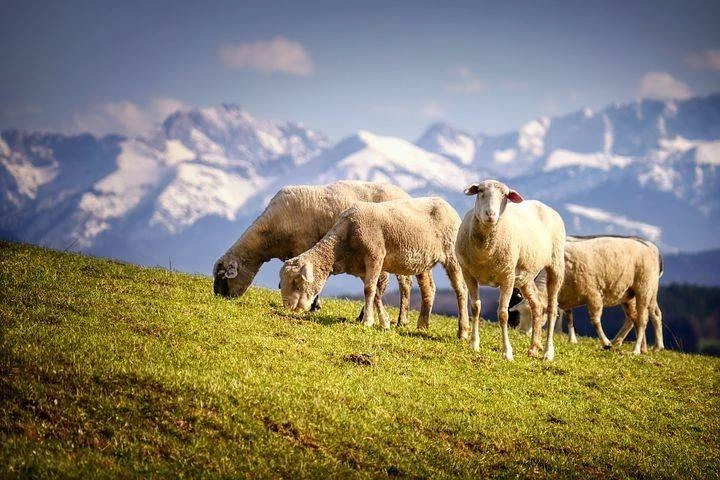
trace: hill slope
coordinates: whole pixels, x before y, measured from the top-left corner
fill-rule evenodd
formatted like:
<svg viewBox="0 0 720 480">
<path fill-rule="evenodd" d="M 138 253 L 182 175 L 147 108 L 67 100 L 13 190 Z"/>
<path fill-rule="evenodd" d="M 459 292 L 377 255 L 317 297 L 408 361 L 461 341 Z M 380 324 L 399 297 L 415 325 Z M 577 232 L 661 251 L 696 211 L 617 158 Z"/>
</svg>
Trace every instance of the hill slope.
<svg viewBox="0 0 720 480">
<path fill-rule="evenodd" d="M 512 334 L 518 354 L 514 364 L 500 360 L 498 328 L 483 325 L 481 353 L 454 339 L 454 319 L 434 315 L 428 335 L 403 328 L 385 332 L 345 321 L 357 313 L 359 303 L 329 299 L 318 314 L 296 315 L 283 312 L 277 292 L 253 289 L 239 302 L 212 297 L 210 279 L 0 242 L 0 477 L 96 476 L 100 470 L 109 478 L 155 472 L 156 476 L 322 477 L 446 477 L 457 476 L 718 478 L 720 408 L 718 359 L 667 352 L 634 358 L 627 350 L 604 352 L 588 338 L 573 346 L 558 336 L 558 359 L 551 364 L 521 354 L 529 340 Z"/>
</svg>

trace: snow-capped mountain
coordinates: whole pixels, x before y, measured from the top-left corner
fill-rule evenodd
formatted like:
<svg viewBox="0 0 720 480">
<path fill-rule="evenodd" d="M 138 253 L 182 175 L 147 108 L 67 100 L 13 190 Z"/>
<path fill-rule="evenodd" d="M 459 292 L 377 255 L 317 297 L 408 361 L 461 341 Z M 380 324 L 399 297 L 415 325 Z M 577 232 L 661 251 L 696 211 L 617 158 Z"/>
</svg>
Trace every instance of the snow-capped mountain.
<svg viewBox="0 0 720 480">
<path fill-rule="evenodd" d="M 235 221 L 248 201 L 274 178 L 309 161 L 328 147 L 328 140 L 321 134 L 294 123 L 274 123 L 260 120 L 235 105 L 223 105 L 218 107 L 179 112 L 170 116 L 151 138 L 128 138 L 113 136 L 98 139 L 86 134 L 72 137 L 14 132 L 4 132 L 0 146 L 0 181 L 2 186 L 1 229 L 16 238 L 58 247 L 72 245 L 95 252 L 100 244 L 111 246 L 116 238 L 174 237 L 206 217 L 217 217 L 229 222 Z"/>
<path fill-rule="evenodd" d="M 570 231 L 579 234 L 606 233 L 637 234 L 651 238 L 667 251 L 709 249 L 718 244 L 720 217 L 720 186 L 718 176 L 720 157 L 720 94 L 683 101 L 665 101 L 645 100 L 615 105 L 598 112 L 588 109 L 555 118 L 542 118 L 528 123 L 515 132 L 496 136 L 478 135 L 474 137 L 446 125 L 432 125 L 417 144 L 445 156 L 457 158 L 458 144 L 467 145 L 462 151 L 468 159 L 470 151 L 475 153 L 472 161 L 463 161 L 474 171 L 489 170 L 492 175 L 505 179 L 526 196 L 547 201 L 562 213 Z"/>
<path fill-rule="evenodd" d="M 262 210 L 271 196 L 283 185 L 328 183 L 342 178 L 389 182 L 401 186 L 414 196 L 439 195 L 451 202 L 462 215 L 473 203 L 461 193 L 467 184 L 490 177 L 504 179 L 526 197 L 544 200 L 563 214 L 569 234 L 608 233 L 639 234 L 655 241 L 666 251 L 695 251 L 720 246 L 720 187 L 717 180 L 720 163 L 720 95 L 674 102 L 644 101 L 612 106 L 597 112 L 587 109 L 561 117 L 540 118 L 504 135 L 474 135 L 443 124 L 432 125 L 416 143 L 361 130 L 332 146 L 322 134 L 293 122 L 280 123 L 260 120 L 238 106 L 228 105 L 177 112 L 168 117 L 149 138 L 75 136 L 9 131 L 0 135 L 0 236 L 109 256 L 151 265 L 169 263 L 182 270 L 207 272 L 213 262 Z M 270 285 L 276 272 L 266 280 Z"/>
</svg>

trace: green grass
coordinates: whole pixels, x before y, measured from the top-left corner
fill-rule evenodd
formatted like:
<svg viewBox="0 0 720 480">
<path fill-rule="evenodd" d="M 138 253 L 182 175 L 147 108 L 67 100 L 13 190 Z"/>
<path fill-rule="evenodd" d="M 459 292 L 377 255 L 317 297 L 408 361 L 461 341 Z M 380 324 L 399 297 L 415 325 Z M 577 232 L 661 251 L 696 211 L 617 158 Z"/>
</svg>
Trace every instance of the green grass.
<svg viewBox="0 0 720 480">
<path fill-rule="evenodd" d="M 455 338 L 455 319 L 433 315 L 429 334 L 409 328 L 369 329 L 353 322 L 360 303 L 326 298 L 320 313 L 297 315 L 283 311 L 278 292 L 252 288 L 243 299 L 230 301 L 212 296 L 212 279 L 0 242 L 0 477 L 159 477 L 410 477 L 414 478 L 487 477 L 717 478 L 720 465 L 720 359 L 672 352 L 633 357 L 629 347 L 604 352 L 594 340 L 583 338 L 576 346 L 557 335 L 557 358 L 552 364 L 526 355 L 529 339 L 513 332 L 516 362 L 502 361 L 498 327 L 484 323 L 479 354 Z"/>
</svg>

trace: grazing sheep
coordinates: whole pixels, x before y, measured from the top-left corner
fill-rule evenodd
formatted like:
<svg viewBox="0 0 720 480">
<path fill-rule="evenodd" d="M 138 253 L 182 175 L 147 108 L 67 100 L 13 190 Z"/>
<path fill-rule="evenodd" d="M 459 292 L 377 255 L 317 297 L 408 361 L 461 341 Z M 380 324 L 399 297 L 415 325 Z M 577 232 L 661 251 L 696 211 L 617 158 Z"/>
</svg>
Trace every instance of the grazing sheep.
<svg viewBox="0 0 720 480">
<path fill-rule="evenodd" d="M 358 181 L 339 181 L 328 185 L 316 186 L 301 185 L 284 187 L 271 199 L 266 209 L 215 264 L 213 270 L 215 294 L 231 297 L 242 296 L 263 264 L 275 258 L 285 260 L 306 251 L 330 230 L 342 212 L 358 201 L 379 202 L 410 197 L 402 188 L 390 184 Z M 400 312 L 398 323 L 407 324 L 408 301 L 405 296 L 409 297 L 411 278 L 398 277 L 401 296 Z M 378 288 L 381 294 L 387 284 L 387 274 L 380 276 Z M 313 301 L 313 311 L 320 307 L 316 297 Z"/>
<path fill-rule="evenodd" d="M 471 299 L 472 313 L 472 348 L 479 351 L 479 318 L 481 306 L 478 291 L 478 285 L 488 285 L 500 287 L 498 318 L 502 331 L 503 355 L 506 360 L 513 360 L 513 352 L 508 333 L 508 307 L 514 287 L 519 289 L 530 303 L 533 317 L 532 341 L 529 351 L 529 355 L 537 355 L 542 347 L 541 340 L 541 316 L 545 306 L 540 300 L 533 280 L 543 268 L 548 271 L 547 320 L 549 325 L 545 358 L 551 361 L 554 357 L 553 331 L 557 310 L 557 296 L 563 281 L 564 269 L 563 253 L 565 242 L 565 228 L 561 217 L 556 211 L 537 201 L 524 201 L 518 193 L 499 181 L 488 180 L 471 185 L 465 191 L 466 196 L 476 195 L 474 208 L 465 215 L 458 234 L 456 249 Z"/>
<path fill-rule="evenodd" d="M 590 319 L 604 348 L 610 348 L 611 342 L 604 333 L 601 323 L 602 307 L 621 305 L 626 315 L 625 325 L 611 343 L 620 344 L 634 324 L 638 331 L 638 341 L 634 350 L 636 354 L 646 351 L 646 345 L 643 328 L 639 314 L 642 309 L 647 311 L 653 323 L 656 339 L 655 350 L 664 350 L 662 331 L 662 317 L 657 302 L 657 295 L 659 279 L 663 272 L 662 255 L 653 243 L 638 237 L 604 236 L 576 237 L 567 237 L 565 249 L 565 278 L 558 297 L 558 306 L 567 318 L 570 341 L 576 344 L 572 309 L 587 304 Z M 529 323 L 529 306 L 523 301 L 513 308 L 519 316 L 519 327 L 527 331 Z M 535 281 L 542 299 L 544 294 L 545 276 L 542 272 Z"/>
<path fill-rule="evenodd" d="M 347 273 L 364 278 L 365 308 L 364 324 L 370 326 L 374 324 L 373 304 L 375 300 L 377 279 L 382 271 L 402 275 L 417 275 L 421 284 L 427 281 L 427 272 L 437 263 L 442 263 L 456 292 L 459 312 L 458 336 L 466 339 L 468 334 L 467 293 L 455 255 L 454 244 L 460 222 L 459 216 L 448 203 L 437 197 L 397 200 L 380 203 L 359 202 L 344 212 L 329 232 L 313 247 L 300 255 L 285 262 L 280 272 L 282 297 L 285 306 L 292 310 L 308 310 L 313 298 L 321 290 L 330 274 Z M 434 295 L 434 284 L 431 295 L 423 292 L 421 312 L 417 328 L 427 328 Z M 384 328 L 389 327 L 389 322 L 381 311 L 380 320 Z"/>
</svg>

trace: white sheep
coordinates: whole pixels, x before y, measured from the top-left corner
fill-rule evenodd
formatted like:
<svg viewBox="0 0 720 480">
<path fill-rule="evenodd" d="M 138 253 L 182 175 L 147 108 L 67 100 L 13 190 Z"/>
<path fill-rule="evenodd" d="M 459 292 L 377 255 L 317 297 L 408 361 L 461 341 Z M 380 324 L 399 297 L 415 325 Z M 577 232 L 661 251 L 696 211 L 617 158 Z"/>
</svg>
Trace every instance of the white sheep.
<svg viewBox="0 0 720 480">
<path fill-rule="evenodd" d="M 318 186 L 301 185 L 284 187 L 276 193 L 260 216 L 251 224 L 241 236 L 213 266 L 214 293 L 228 297 L 242 296 L 263 264 L 275 258 L 285 260 L 306 251 L 325 235 L 332 227 L 341 213 L 358 201 L 379 202 L 410 197 L 404 190 L 391 184 L 359 181 L 339 181 L 331 184 Z M 411 283 L 410 277 L 398 276 L 401 298 L 399 324 L 406 324 Z M 432 280 L 431 271 L 423 276 L 431 278 L 420 283 L 421 290 L 425 289 L 424 296 L 429 293 Z M 378 290 L 382 294 L 388 282 L 387 275 L 380 275 Z M 313 310 L 320 308 L 317 298 L 313 302 Z"/>
<path fill-rule="evenodd" d="M 376 294 L 377 277 L 384 271 L 401 275 L 422 275 L 438 263 L 443 264 L 457 296 L 459 315 L 458 337 L 464 338 L 468 336 L 467 293 L 455 255 L 454 244 L 460 222 L 459 216 L 448 203 L 437 197 L 430 197 L 374 203 L 359 202 L 344 212 L 329 232 L 313 247 L 300 255 L 285 262 L 280 273 L 282 294 L 285 307 L 296 311 L 309 309 L 313 299 L 323 287 L 330 274 L 347 273 L 364 278 L 365 310 L 364 324 L 370 326 L 374 324 L 373 305 Z M 423 304 L 418 322 L 418 328 L 427 328 L 434 295 L 423 295 Z M 386 328 L 390 325 L 381 312 L 381 325 Z"/>
<path fill-rule="evenodd" d="M 501 288 L 497 315 L 502 331 L 503 355 L 506 360 L 513 360 L 513 352 L 508 333 L 508 307 L 513 290 L 517 286 L 530 303 L 533 320 L 532 339 L 529 354 L 535 357 L 542 348 L 541 336 L 542 314 L 545 306 L 540 300 L 533 280 L 543 268 L 548 271 L 547 294 L 547 312 L 548 329 L 545 359 L 552 360 L 555 353 L 552 333 L 557 312 L 557 296 L 563 281 L 564 269 L 563 253 L 565 242 L 565 228 L 561 217 L 555 210 L 537 201 L 524 201 L 518 192 L 512 190 L 505 184 L 495 180 L 487 180 L 480 183 L 471 185 L 465 191 L 466 196 L 476 195 L 474 208 L 465 215 L 460 228 L 456 244 L 456 251 L 470 295 L 472 310 L 472 348 L 479 351 L 479 319 L 481 303 L 478 292 L 478 285 L 488 285 Z"/>
<path fill-rule="evenodd" d="M 570 342 L 577 343 L 572 309 L 587 304 L 589 316 L 603 347 L 610 348 L 612 344 L 620 344 L 634 324 L 638 333 L 634 353 L 639 354 L 647 348 L 640 314 L 649 315 L 653 323 L 656 341 L 655 350 L 664 350 L 662 330 L 662 315 L 657 303 L 659 280 L 663 272 L 662 257 L 656 245 L 639 237 L 606 236 L 568 237 L 565 249 L 565 278 L 558 297 L 558 305 L 567 319 Z M 601 324 L 603 307 L 621 305 L 625 313 L 625 324 L 612 342 L 606 337 Z M 520 328 L 527 331 L 529 324 L 529 307 L 524 300 L 512 308 L 518 312 Z M 542 272 L 535 281 L 542 298 L 546 277 Z"/>
</svg>

